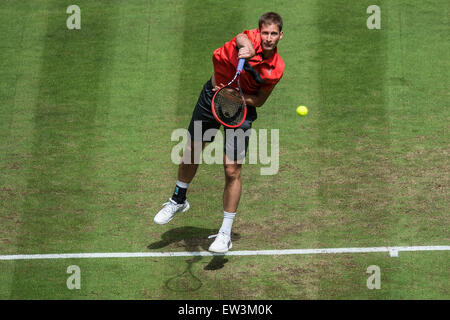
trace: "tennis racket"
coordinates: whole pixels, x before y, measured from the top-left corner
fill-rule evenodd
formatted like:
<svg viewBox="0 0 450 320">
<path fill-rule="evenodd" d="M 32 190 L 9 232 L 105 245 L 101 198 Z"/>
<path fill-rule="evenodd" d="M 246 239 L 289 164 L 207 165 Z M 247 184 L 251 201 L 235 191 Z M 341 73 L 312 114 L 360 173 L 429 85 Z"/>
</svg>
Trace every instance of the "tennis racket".
<svg viewBox="0 0 450 320">
<path fill-rule="evenodd" d="M 213 114 L 216 120 L 223 125 L 230 128 L 235 128 L 240 126 L 245 120 L 247 112 L 247 108 L 240 84 L 240 76 L 244 66 L 245 58 L 239 59 L 236 73 L 233 79 L 225 86 L 220 89 L 214 94 L 211 105 Z M 230 85 L 237 80 L 237 88 Z"/>
</svg>

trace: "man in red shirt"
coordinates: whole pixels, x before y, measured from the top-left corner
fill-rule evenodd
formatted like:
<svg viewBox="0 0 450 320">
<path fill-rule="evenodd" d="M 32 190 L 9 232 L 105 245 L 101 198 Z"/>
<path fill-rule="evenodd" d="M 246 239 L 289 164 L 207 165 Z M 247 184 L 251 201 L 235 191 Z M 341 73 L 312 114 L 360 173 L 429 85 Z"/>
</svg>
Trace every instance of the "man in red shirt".
<svg viewBox="0 0 450 320">
<path fill-rule="evenodd" d="M 256 109 L 263 105 L 282 76 L 284 71 L 284 63 L 277 51 L 277 45 L 283 36 L 282 28 L 283 24 L 282 19 L 277 13 L 269 12 L 262 15 L 259 20 L 259 28 L 242 32 L 213 52 L 214 73 L 210 80 L 205 84 L 195 107 L 189 127 L 190 139 L 185 148 L 182 161 L 179 166 L 175 190 L 172 196 L 154 218 L 154 222 L 158 224 L 165 224 L 172 220 L 177 212 L 186 212 L 189 208 L 189 204 L 186 198 L 187 187 L 196 174 L 199 162 L 198 157 L 206 142 L 210 142 L 215 138 L 205 139 L 204 133 L 208 130 L 219 130 L 220 125 L 214 118 L 211 108 L 211 101 L 215 91 L 226 84 L 234 77 L 239 59 L 244 58 L 251 67 L 258 72 L 264 82 L 263 84 L 259 83 L 251 73 L 244 71 L 241 75 L 241 86 L 247 106 L 247 118 L 240 127 L 235 129 L 226 128 L 226 131 L 241 129 L 245 132 L 251 128 L 252 123 L 257 117 Z M 226 133 L 224 147 L 224 159 L 225 185 L 223 197 L 224 217 L 222 225 L 214 241 L 208 249 L 213 252 L 225 253 L 232 247 L 231 240 L 231 228 L 238 206 L 242 189 L 241 180 L 242 159 L 244 159 L 248 147 L 249 135 L 235 136 L 230 142 Z M 239 144 L 239 137 L 246 140 Z"/>
</svg>

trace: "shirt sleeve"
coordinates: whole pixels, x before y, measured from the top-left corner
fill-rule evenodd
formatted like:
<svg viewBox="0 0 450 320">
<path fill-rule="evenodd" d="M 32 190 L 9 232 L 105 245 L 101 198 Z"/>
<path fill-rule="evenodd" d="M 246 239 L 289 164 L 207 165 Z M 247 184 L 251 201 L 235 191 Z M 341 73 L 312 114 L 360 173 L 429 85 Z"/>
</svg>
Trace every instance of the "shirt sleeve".
<svg viewBox="0 0 450 320">
<path fill-rule="evenodd" d="M 269 92 L 272 91 L 281 78 L 279 78 L 274 80 L 272 79 L 266 79 L 264 84 L 260 87 L 264 90 Z"/>
</svg>

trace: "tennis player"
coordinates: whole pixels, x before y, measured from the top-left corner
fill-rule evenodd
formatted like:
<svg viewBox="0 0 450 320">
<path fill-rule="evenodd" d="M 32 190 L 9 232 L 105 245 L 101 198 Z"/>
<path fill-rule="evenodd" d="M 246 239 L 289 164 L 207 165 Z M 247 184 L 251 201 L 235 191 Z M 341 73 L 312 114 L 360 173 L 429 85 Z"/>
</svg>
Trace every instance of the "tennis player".
<svg viewBox="0 0 450 320">
<path fill-rule="evenodd" d="M 245 31 L 237 35 L 233 39 L 214 51 L 212 59 L 214 68 L 214 75 L 205 84 L 196 104 L 188 129 L 190 138 L 184 150 L 183 158 L 178 169 L 178 177 L 173 195 L 153 219 L 156 224 L 165 224 L 172 220 L 177 212 L 186 212 L 190 207 L 186 197 L 188 187 L 197 172 L 199 155 L 207 142 L 213 141 L 214 137 L 205 140 L 204 133 L 207 129 L 219 130 L 220 125 L 214 118 L 211 108 L 211 101 L 215 91 L 227 84 L 234 77 L 239 58 L 245 58 L 249 65 L 259 73 L 265 83 L 259 84 L 252 75 L 244 70 L 241 76 L 241 86 L 247 106 L 247 118 L 240 127 L 235 129 L 226 128 L 226 130 L 234 130 L 241 129 L 245 131 L 249 130 L 257 117 L 256 109 L 264 104 L 283 74 L 285 66 L 277 51 L 278 42 L 283 38 L 282 19 L 277 13 L 269 12 L 262 15 L 259 20 L 259 28 Z M 239 202 L 242 188 L 241 177 L 242 161 L 245 157 L 248 147 L 249 135 L 237 135 L 229 142 L 225 133 L 224 150 L 224 160 L 225 186 L 223 196 L 223 202 L 224 216 L 222 225 L 217 235 L 212 235 L 217 239 L 209 246 L 209 251 L 220 253 L 225 253 L 232 247 L 231 238 L 231 230 Z M 201 124 L 201 135 L 194 135 L 194 128 Z M 244 143 L 237 141 L 238 138 L 245 139 Z"/>
</svg>

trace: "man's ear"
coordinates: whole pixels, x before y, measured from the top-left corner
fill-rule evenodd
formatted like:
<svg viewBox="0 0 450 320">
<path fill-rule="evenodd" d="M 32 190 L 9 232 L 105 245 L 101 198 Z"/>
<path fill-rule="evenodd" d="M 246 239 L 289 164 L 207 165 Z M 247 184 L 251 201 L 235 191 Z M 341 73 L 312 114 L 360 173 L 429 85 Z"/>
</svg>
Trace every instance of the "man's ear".
<svg viewBox="0 0 450 320">
<path fill-rule="evenodd" d="M 282 39 L 284 34 L 282 30 L 280 33 L 280 39 L 278 40 L 281 40 Z"/>
</svg>

